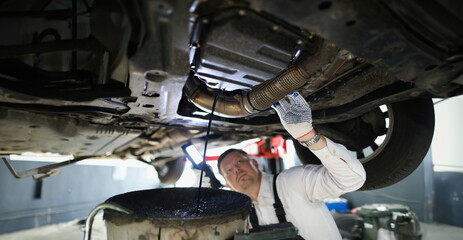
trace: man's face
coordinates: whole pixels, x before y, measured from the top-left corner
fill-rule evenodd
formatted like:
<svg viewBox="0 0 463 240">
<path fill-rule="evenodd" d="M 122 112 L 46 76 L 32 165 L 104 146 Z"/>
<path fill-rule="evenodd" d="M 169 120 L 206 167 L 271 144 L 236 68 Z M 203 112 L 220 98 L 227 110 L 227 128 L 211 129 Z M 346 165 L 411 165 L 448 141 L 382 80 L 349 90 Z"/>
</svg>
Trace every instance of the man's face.
<svg viewBox="0 0 463 240">
<path fill-rule="evenodd" d="M 231 152 L 223 159 L 219 167 L 222 174 L 227 182 L 227 185 L 231 188 L 236 191 L 243 192 L 253 187 L 259 186 L 260 176 L 261 173 L 258 169 L 257 161 L 246 156 L 238 152 Z"/>
</svg>

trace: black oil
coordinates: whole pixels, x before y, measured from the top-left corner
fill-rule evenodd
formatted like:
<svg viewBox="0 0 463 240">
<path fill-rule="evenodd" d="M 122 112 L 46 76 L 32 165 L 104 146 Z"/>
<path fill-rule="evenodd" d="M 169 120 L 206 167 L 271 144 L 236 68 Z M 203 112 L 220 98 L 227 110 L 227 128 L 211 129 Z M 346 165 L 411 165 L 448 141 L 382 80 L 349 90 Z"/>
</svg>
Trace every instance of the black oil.
<svg viewBox="0 0 463 240">
<path fill-rule="evenodd" d="M 208 123 L 208 124 L 205 143 L 203 157 L 203 161 L 201 169 L 199 185 L 198 192 L 196 210 L 196 215 L 199 215 L 200 213 L 200 207 L 202 183 L 203 178 L 204 168 L 206 165 L 206 154 L 207 146 L 209 138 L 212 120 L 212 119 L 214 115 L 215 108 L 218 97 L 218 95 L 220 91 L 217 91 L 215 95 L 212 107 L 212 109 Z"/>
</svg>

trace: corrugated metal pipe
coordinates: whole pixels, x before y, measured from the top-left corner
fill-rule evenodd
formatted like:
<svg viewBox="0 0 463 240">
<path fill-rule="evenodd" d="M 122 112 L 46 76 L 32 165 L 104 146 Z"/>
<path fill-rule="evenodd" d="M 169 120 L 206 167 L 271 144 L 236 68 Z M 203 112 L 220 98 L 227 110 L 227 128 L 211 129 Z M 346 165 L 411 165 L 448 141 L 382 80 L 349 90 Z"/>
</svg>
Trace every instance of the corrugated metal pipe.
<svg viewBox="0 0 463 240">
<path fill-rule="evenodd" d="M 257 112 L 265 110 L 288 94 L 296 90 L 304 85 L 308 82 L 310 76 L 317 72 L 335 56 L 338 49 L 325 44 L 322 39 L 317 39 L 310 51 L 303 53 L 299 59 L 293 63 L 289 64 L 287 68 L 273 78 L 260 84 L 255 86 L 248 92 L 242 91 L 233 95 L 223 93 L 219 93 L 214 113 L 220 116 L 234 118 L 247 116 Z M 216 92 L 221 90 L 208 88 L 198 80 L 191 78 L 187 81 L 185 88 L 186 93 L 190 101 L 195 104 L 198 108 L 211 112 L 212 107 Z"/>
</svg>

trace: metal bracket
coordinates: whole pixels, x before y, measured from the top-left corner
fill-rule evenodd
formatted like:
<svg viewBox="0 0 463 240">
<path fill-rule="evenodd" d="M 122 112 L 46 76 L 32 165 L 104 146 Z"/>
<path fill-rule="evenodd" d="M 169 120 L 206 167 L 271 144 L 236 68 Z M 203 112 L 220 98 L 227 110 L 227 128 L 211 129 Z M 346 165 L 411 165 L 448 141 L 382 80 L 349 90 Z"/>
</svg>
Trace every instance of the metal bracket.
<svg viewBox="0 0 463 240">
<path fill-rule="evenodd" d="M 68 165 L 93 157 L 94 156 L 84 156 L 75 158 L 71 160 L 63 161 L 64 162 L 55 163 L 24 171 L 20 172 L 16 172 L 10 162 L 10 156 L 8 155 L 2 155 L 4 156 L 0 156 L 0 157 L 4 162 L 11 173 L 15 178 L 22 178 L 31 177 L 35 180 L 38 181 L 43 179 L 44 178 L 54 176 L 60 173 L 60 170 L 56 169 L 57 168 Z"/>
</svg>

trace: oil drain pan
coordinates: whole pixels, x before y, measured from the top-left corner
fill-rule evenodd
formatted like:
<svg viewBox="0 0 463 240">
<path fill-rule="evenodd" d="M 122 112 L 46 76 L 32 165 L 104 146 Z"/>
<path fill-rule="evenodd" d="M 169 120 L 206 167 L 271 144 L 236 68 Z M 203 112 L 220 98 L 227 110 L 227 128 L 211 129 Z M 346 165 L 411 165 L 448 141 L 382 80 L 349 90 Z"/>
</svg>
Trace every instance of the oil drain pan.
<svg viewBox="0 0 463 240">
<path fill-rule="evenodd" d="M 187 239 L 233 239 L 234 234 L 245 230 L 245 220 L 248 216 L 252 201 L 248 196 L 237 192 L 206 188 L 201 189 L 198 213 L 197 206 L 198 188 L 161 188 L 157 189 L 130 192 L 114 196 L 106 200 L 105 203 L 120 206 L 131 214 L 105 208 L 103 217 L 106 223 L 108 240 L 129 240 Z"/>
</svg>

